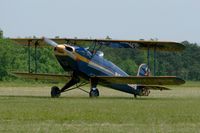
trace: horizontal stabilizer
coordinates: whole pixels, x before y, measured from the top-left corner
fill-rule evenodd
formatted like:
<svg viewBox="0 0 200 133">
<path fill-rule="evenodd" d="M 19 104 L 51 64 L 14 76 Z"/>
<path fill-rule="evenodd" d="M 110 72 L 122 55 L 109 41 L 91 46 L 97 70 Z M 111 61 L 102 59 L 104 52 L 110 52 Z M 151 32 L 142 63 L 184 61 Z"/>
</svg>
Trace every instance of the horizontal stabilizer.
<svg viewBox="0 0 200 133">
<path fill-rule="evenodd" d="M 121 76 L 111 76 L 113 77 L 107 76 L 95 76 L 97 77 L 92 77 L 92 79 L 102 83 L 104 84 L 108 83 L 123 84 L 132 84 L 149 85 L 180 85 L 185 83 L 185 81 L 181 79 L 174 76 L 158 76 L 154 77 L 134 76 L 129 76 L 125 77 Z"/>
<path fill-rule="evenodd" d="M 42 80 L 48 80 L 54 82 L 60 82 L 64 81 L 65 82 L 70 80 L 71 78 L 71 76 L 64 75 L 50 74 L 40 74 L 30 73 L 16 72 L 12 72 L 12 74 L 18 77 L 24 78 L 27 79 Z"/>
<path fill-rule="evenodd" d="M 153 90 L 171 90 L 171 89 L 161 86 L 148 86 L 144 85 L 142 86 L 144 89 Z"/>
</svg>

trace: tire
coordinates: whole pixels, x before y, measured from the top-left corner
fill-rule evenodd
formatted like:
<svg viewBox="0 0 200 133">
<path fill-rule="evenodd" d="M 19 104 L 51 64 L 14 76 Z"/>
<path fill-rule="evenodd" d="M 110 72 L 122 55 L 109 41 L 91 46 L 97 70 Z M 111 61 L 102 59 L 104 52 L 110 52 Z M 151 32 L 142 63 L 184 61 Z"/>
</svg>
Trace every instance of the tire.
<svg viewBox="0 0 200 133">
<path fill-rule="evenodd" d="M 99 90 L 96 88 L 92 88 L 90 91 L 89 95 L 91 98 L 94 97 L 98 97 L 99 95 Z"/>
<path fill-rule="evenodd" d="M 53 86 L 51 89 L 51 97 L 54 98 L 58 98 L 60 95 L 60 91 L 58 87 L 57 86 Z"/>
</svg>

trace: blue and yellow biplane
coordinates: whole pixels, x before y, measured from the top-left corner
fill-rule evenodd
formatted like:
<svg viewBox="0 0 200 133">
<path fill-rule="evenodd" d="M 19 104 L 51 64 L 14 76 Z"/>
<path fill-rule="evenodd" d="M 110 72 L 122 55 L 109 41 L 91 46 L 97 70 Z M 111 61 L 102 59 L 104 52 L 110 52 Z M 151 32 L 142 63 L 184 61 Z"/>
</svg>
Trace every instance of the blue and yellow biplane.
<svg viewBox="0 0 200 133">
<path fill-rule="evenodd" d="M 90 85 L 90 91 L 88 92 L 90 97 L 99 97 L 99 90 L 97 89 L 97 85 L 102 85 L 113 89 L 132 94 L 136 97 L 139 96 L 148 96 L 151 89 L 160 90 L 168 90 L 170 89 L 162 86 L 167 85 L 180 85 L 185 83 L 185 81 L 175 76 L 151 76 L 149 66 L 149 51 L 152 50 L 154 51 L 154 67 L 156 60 L 156 51 L 180 51 L 184 50 L 185 46 L 183 44 L 175 42 L 155 41 L 145 41 L 141 40 L 137 41 L 131 40 L 118 40 L 96 39 L 82 39 L 56 38 L 52 39 L 44 38 L 12 38 L 15 42 L 29 46 L 36 46 L 34 47 L 43 46 L 48 44 L 54 48 L 54 53 L 59 63 L 66 72 L 70 72 L 70 75 L 45 74 L 31 73 L 27 73 L 15 72 L 14 74 L 20 77 L 35 79 L 42 79 L 56 81 L 63 81 L 67 82 L 63 87 L 59 89 L 56 85 L 51 88 L 51 98 L 59 97 L 61 93 L 77 88 L 84 90 L 80 88 L 80 87 L 89 83 Z M 104 58 L 104 53 L 100 50 L 102 46 L 106 46 L 114 48 L 118 48 L 141 49 L 147 50 L 148 62 L 147 64 L 141 64 L 138 69 L 138 72 L 136 76 L 130 76 L 116 65 L 109 61 Z M 79 44 L 90 44 L 94 47 L 92 50 L 79 46 Z"/>
</svg>

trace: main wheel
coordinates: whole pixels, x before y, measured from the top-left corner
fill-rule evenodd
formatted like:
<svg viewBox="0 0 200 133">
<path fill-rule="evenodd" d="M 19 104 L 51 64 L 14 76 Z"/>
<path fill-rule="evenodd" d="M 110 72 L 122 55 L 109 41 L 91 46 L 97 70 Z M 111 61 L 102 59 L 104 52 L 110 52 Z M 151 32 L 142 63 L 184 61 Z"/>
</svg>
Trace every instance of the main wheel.
<svg viewBox="0 0 200 133">
<path fill-rule="evenodd" d="M 99 95 L 99 90 L 96 88 L 92 88 L 90 91 L 89 96 L 92 97 L 98 97 Z"/>
<path fill-rule="evenodd" d="M 51 97 L 54 98 L 58 98 L 60 95 L 61 94 L 59 88 L 57 86 L 53 86 L 51 89 Z"/>
</svg>

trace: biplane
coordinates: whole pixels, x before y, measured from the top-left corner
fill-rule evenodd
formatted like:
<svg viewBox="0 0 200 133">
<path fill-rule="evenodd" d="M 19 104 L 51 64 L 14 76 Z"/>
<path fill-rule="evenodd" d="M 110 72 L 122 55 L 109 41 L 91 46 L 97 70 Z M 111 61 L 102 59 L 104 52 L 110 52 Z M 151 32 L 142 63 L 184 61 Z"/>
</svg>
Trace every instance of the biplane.
<svg viewBox="0 0 200 133">
<path fill-rule="evenodd" d="M 67 83 L 61 88 L 56 87 L 58 86 L 53 86 L 50 93 L 52 98 L 58 97 L 64 92 L 77 88 L 87 92 L 86 90 L 81 89 L 81 86 L 88 84 L 90 84 L 90 91 L 88 92 L 90 97 L 98 97 L 100 94 L 99 89 L 96 87 L 99 85 L 105 86 L 113 89 L 127 93 L 133 94 L 135 97 L 140 96 L 148 96 L 151 89 L 158 90 L 170 90 L 164 85 L 180 85 L 185 83 L 185 81 L 175 76 L 155 76 L 156 58 L 156 51 L 180 51 L 184 50 L 185 46 L 183 44 L 175 42 L 159 41 L 146 41 L 140 40 L 136 41 L 132 40 L 119 40 L 97 39 L 82 39 L 56 38 L 52 39 L 46 38 L 15 38 L 10 39 L 20 44 L 26 45 L 30 48 L 32 46 L 36 48 L 39 46 L 44 46 L 47 44 L 53 47 L 54 53 L 59 63 L 66 72 L 70 73 L 70 75 L 31 73 L 30 70 L 30 63 L 29 66 L 29 73 L 15 72 L 14 75 L 21 77 L 35 79 L 42 79 L 56 81 L 63 81 Z M 100 51 L 102 46 L 106 46 L 115 49 L 115 48 L 138 49 L 142 49 L 147 50 L 147 64 L 144 63 L 139 66 L 137 76 L 130 76 L 116 65 L 110 61 L 104 58 L 104 53 Z M 154 51 L 154 76 L 150 75 L 150 70 L 149 66 L 150 62 L 150 50 Z M 78 45 L 81 44 L 89 44 L 93 46 L 92 50 Z"/>
</svg>

